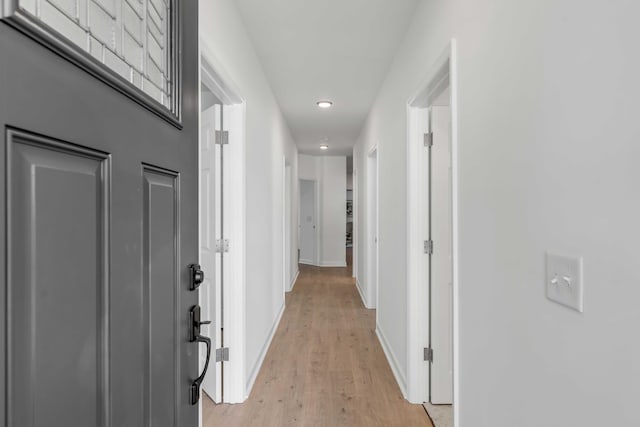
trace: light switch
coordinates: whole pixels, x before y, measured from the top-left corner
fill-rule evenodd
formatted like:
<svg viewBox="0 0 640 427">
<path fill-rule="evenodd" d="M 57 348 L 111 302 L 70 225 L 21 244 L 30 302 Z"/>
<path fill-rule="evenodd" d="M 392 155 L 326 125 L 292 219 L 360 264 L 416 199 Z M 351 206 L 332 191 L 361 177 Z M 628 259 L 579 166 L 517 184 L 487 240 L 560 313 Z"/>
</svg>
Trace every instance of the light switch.
<svg viewBox="0 0 640 427">
<path fill-rule="evenodd" d="M 546 253 L 546 294 L 547 298 L 558 303 L 574 309 L 583 313 L 583 262 L 582 258 L 578 258 Z"/>
</svg>

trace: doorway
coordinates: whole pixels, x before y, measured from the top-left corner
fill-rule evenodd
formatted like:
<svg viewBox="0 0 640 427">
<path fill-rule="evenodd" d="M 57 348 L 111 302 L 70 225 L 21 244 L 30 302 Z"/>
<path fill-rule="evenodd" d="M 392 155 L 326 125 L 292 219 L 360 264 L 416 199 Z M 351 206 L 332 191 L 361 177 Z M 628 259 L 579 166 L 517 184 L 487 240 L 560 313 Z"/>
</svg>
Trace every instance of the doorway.
<svg viewBox="0 0 640 427">
<path fill-rule="evenodd" d="M 456 127 L 455 42 L 452 42 L 428 76 L 426 83 L 408 103 L 408 130 L 407 149 L 408 235 L 407 260 L 409 319 L 409 367 L 408 398 L 415 403 L 424 403 L 430 415 L 441 419 L 439 425 L 455 425 L 457 410 L 457 323 L 457 234 Z"/>
<path fill-rule="evenodd" d="M 301 264 L 318 265 L 317 256 L 317 206 L 316 202 L 317 194 L 317 186 L 315 181 L 307 180 L 300 180 L 300 212 L 299 217 L 300 239 L 300 262 Z"/>
<path fill-rule="evenodd" d="M 244 401 L 244 289 L 243 281 L 244 263 L 243 231 L 244 223 L 244 187 L 242 154 L 244 145 L 244 102 L 229 86 L 212 65 L 213 55 L 202 45 L 200 101 L 200 142 L 199 159 L 200 181 L 199 204 L 199 260 L 205 278 L 199 289 L 202 320 L 212 321 L 201 326 L 202 335 L 210 337 L 212 344 L 210 366 L 203 379 L 202 386 L 204 392 L 216 403 L 238 403 Z M 201 368 L 206 363 L 206 355 L 204 347 L 200 352 Z"/>
<path fill-rule="evenodd" d="M 378 217 L 379 213 L 378 208 L 378 150 L 376 146 L 368 153 L 367 162 L 367 234 L 368 264 L 367 281 L 369 300 L 369 308 L 377 308 L 378 304 L 378 263 L 379 257 L 378 250 L 379 246 L 378 241 Z"/>
</svg>

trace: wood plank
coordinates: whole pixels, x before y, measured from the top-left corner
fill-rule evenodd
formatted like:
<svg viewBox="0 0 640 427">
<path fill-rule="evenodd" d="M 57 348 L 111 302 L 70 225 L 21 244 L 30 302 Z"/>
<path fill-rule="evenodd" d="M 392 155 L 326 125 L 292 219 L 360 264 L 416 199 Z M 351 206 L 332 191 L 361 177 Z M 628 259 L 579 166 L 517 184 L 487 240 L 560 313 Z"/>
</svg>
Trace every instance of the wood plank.
<svg viewBox="0 0 640 427">
<path fill-rule="evenodd" d="M 203 404 L 203 426 L 351 426 L 432 426 L 422 406 L 410 404 L 403 398 L 375 334 L 375 311 L 366 309 L 362 304 L 349 268 L 323 268 L 301 265 L 299 278 L 293 292 L 287 295 L 287 307 L 249 399 L 241 405 L 216 405 L 205 396 Z"/>
</svg>

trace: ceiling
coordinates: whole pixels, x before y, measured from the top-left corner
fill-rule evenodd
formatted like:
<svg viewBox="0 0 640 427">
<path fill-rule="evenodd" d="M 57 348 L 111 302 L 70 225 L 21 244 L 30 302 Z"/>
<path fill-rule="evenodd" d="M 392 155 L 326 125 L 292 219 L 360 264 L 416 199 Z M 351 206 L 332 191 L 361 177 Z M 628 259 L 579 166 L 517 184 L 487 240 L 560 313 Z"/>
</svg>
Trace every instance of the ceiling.
<svg viewBox="0 0 640 427">
<path fill-rule="evenodd" d="M 420 0 L 236 0 L 242 17 L 282 111 L 301 153 L 332 155 L 349 155 L 390 66 L 396 50 L 406 31 L 413 13 Z M 334 104 L 332 108 L 324 110 L 317 107 L 316 101 L 330 99 Z M 323 142 L 330 146 L 324 152 L 318 148 Z"/>
</svg>

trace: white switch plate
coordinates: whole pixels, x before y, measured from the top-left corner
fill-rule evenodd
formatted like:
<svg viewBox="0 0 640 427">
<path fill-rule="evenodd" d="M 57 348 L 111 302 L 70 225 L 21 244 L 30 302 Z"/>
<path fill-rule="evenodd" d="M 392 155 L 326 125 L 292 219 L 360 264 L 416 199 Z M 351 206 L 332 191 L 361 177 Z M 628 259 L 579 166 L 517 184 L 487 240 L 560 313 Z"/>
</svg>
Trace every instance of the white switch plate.
<svg viewBox="0 0 640 427">
<path fill-rule="evenodd" d="M 574 309 L 582 313 L 583 309 L 583 262 L 582 258 L 578 258 L 546 253 L 546 294 L 547 298 L 558 303 Z"/>
</svg>

